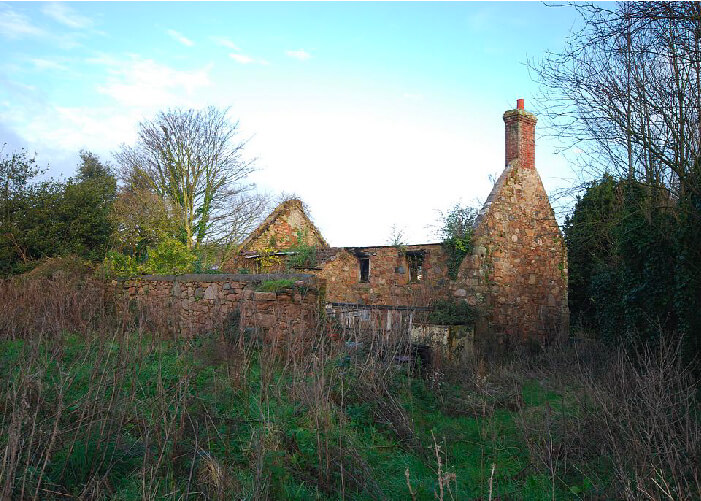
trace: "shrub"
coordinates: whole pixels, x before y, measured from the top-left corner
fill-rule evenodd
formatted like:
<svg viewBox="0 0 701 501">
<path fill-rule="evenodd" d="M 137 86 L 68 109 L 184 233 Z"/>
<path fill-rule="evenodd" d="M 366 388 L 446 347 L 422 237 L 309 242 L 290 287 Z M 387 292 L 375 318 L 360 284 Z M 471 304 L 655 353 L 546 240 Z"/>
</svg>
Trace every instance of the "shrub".
<svg viewBox="0 0 701 501">
<path fill-rule="evenodd" d="M 465 256 L 471 252 L 472 246 L 473 226 L 477 216 L 478 212 L 475 208 L 469 207 L 463 207 L 458 203 L 446 214 L 441 214 L 439 233 L 443 241 L 443 247 L 448 257 L 448 273 L 451 279 L 456 279 L 459 267 Z"/>
<path fill-rule="evenodd" d="M 316 256 L 316 247 L 305 243 L 305 235 L 299 229 L 297 232 L 297 240 L 295 245 L 289 249 L 291 251 L 295 253 L 287 257 L 287 264 L 288 268 L 311 268 L 315 267 L 317 263 Z"/>
<path fill-rule="evenodd" d="M 180 274 L 192 271 L 194 262 L 197 258 L 195 254 L 191 251 L 181 241 L 171 238 L 161 241 L 156 248 L 149 250 L 147 261 L 141 267 L 142 272 L 154 274 Z"/>
<path fill-rule="evenodd" d="M 107 276 L 126 277 L 137 275 L 139 274 L 139 267 L 135 257 L 114 251 L 109 251 L 104 262 L 104 268 Z"/>
<path fill-rule="evenodd" d="M 311 268 L 315 267 L 317 263 L 316 256 L 316 248 L 313 246 L 301 245 L 291 249 L 296 254 L 288 255 L 287 262 L 288 268 Z"/>
<path fill-rule="evenodd" d="M 465 301 L 443 300 L 433 302 L 432 309 L 428 316 L 429 323 L 445 325 L 471 325 L 475 322 L 477 315 L 476 309 L 470 305 Z"/>
<path fill-rule="evenodd" d="M 180 241 L 171 237 L 162 241 L 154 248 L 148 248 L 146 258 L 143 262 L 139 262 L 137 257 L 112 251 L 108 252 L 105 262 L 105 271 L 108 276 L 128 277 L 140 274 L 182 274 L 195 271 L 195 265 L 198 257 Z"/>
</svg>

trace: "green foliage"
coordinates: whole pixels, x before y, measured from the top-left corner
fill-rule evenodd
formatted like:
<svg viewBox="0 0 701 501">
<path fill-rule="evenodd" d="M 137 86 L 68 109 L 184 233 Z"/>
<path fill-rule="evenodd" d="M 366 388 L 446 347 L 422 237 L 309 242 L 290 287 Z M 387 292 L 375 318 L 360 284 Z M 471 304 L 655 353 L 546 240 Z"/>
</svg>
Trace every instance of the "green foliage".
<svg viewBox="0 0 701 501">
<path fill-rule="evenodd" d="M 148 257 L 141 267 L 142 272 L 154 274 L 181 274 L 193 271 L 193 264 L 197 258 L 196 254 L 188 249 L 187 246 L 180 241 L 175 239 L 165 239 L 158 244 L 155 248 L 149 250 Z"/>
<path fill-rule="evenodd" d="M 116 181 L 108 166 L 103 165 L 96 156 L 88 152 L 81 152 L 81 163 L 78 167 L 78 175 L 64 183 L 50 181 L 29 185 L 30 180 L 39 173 L 32 159 L 28 159 L 23 151 L 0 161 L 0 255 L 0 274 L 9 274 L 25 271 L 33 266 L 34 261 L 47 257 L 73 255 L 92 261 L 101 261 L 106 253 L 113 227 L 109 216 L 116 192 Z"/>
<path fill-rule="evenodd" d="M 132 256 L 114 251 L 110 251 L 105 259 L 105 269 L 108 276 L 127 277 L 142 274 L 181 274 L 199 272 L 194 268 L 197 260 L 197 255 L 186 247 L 181 241 L 172 238 L 168 238 L 159 242 L 157 246 L 147 249 L 145 256 L 141 261 L 137 256 Z"/>
<path fill-rule="evenodd" d="M 4 151 L 6 145 L 2 145 L 0 161 L 0 274 L 6 275 L 15 271 L 30 259 L 23 245 L 22 235 L 24 228 L 22 223 L 28 207 L 29 182 L 40 172 L 33 157 L 29 157 L 25 149 L 8 155 Z"/>
<path fill-rule="evenodd" d="M 693 292 L 693 284 L 698 284 L 700 273 L 698 267 L 688 266 L 688 255 L 699 256 L 696 238 L 691 237 L 685 221 L 679 219 L 677 209 L 667 190 L 661 186 L 640 184 L 634 181 L 617 180 L 607 174 L 602 180 L 592 184 L 577 202 L 572 216 L 566 219 L 565 233 L 569 257 L 570 312 L 574 323 L 593 330 L 605 339 L 618 340 L 625 338 L 655 339 L 661 332 L 688 331 L 698 313 L 688 310 L 700 300 Z M 681 212 L 691 215 L 692 211 Z"/>
<path fill-rule="evenodd" d="M 610 175 L 606 175 L 598 182 L 591 184 L 583 197 L 578 199 L 573 215 L 565 220 L 564 232 L 568 249 L 569 279 L 569 302 L 571 319 L 575 323 L 582 323 L 586 327 L 593 327 L 594 323 L 607 322 L 611 324 L 607 330 L 614 332 L 620 329 L 620 313 L 610 310 L 618 305 L 604 300 L 597 291 L 613 290 L 620 280 L 612 276 L 612 271 L 618 270 L 618 257 L 615 252 L 616 246 L 614 231 L 621 219 L 622 193 L 619 184 Z M 608 311 L 600 310 L 607 307 Z"/>
<path fill-rule="evenodd" d="M 96 261 L 102 260 L 105 255 L 113 229 L 110 213 L 112 205 L 116 196 L 116 181 L 109 169 L 101 164 L 94 155 L 82 151 L 81 156 L 83 163 L 79 168 L 80 172 L 76 179 L 68 181 L 64 188 L 59 210 L 59 216 L 62 224 L 59 224 L 64 235 L 64 247 L 61 253 L 70 253 L 82 256 L 89 260 Z"/>
<path fill-rule="evenodd" d="M 305 235 L 298 229 L 297 234 L 296 244 L 288 250 L 295 253 L 287 257 L 287 268 L 294 269 L 314 268 L 317 264 L 316 251 L 316 247 L 305 243 Z"/>
<path fill-rule="evenodd" d="M 111 249 L 135 257 L 139 260 L 145 259 L 148 247 L 154 247 L 161 241 L 168 238 L 179 238 L 178 225 L 171 215 L 169 208 L 166 203 L 152 191 L 147 189 L 134 189 L 126 186 L 119 193 L 113 205 L 110 217 L 114 229 L 111 239 Z"/>
<path fill-rule="evenodd" d="M 431 311 L 428 316 L 429 323 L 444 325 L 473 325 L 477 317 L 477 312 L 475 308 L 470 305 L 465 301 L 447 300 L 438 300 L 433 303 L 431 307 Z"/>
<path fill-rule="evenodd" d="M 456 279 L 459 268 L 463 260 L 472 250 L 472 242 L 473 226 L 477 216 L 477 210 L 471 207 L 463 206 L 457 204 L 445 214 L 441 214 L 440 222 L 439 235 L 442 239 L 443 247 L 448 257 L 448 273 L 451 279 Z"/>
<path fill-rule="evenodd" d="M 272 280 L 264 281 L 258 286 L 256 290 L 262 292 L 280 292 L 291 289 L 295 287 L 295 281 L 290 279 L 280 279 L 278 280 Z"/>
<path fill-rule="evenodd" d="M 114 251 L 108 251 L 104 263 L 105 274 L 110 277 L 130 277 L 140 274 L 138 261 L 135 257 Z"/>
</svg>

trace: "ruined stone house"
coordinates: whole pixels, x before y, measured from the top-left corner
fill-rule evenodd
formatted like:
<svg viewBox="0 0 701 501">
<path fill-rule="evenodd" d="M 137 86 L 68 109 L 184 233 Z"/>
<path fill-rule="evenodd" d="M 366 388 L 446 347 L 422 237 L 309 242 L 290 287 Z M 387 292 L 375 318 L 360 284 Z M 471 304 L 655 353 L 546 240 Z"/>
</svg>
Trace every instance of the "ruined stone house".
<svg viewBox="0 0 701 501">
<path fill-rule="evenodd" d="M 297 267 L 326 280 L 326 301 L 332 307 L 352 308 L 365 313 L 369 310 L 410 311 L 430 306 L 437 298 L 465 301 L 477 308 L 480 314 L 475 331 L 476 336 L 491 334 L 513 339 L 528 339 L 542 341 L 567 334 L 569 319 L 567 300 L 567 255 L 564 241 L 535 165 L 535 116 L 524 110 L 523 100 L 519 98 L 516 109 L 505 111 L 505 167 L 474 224 L 472 253 L 464 258 L 454 279 L 448 274 L 448 257 L 441 243 L 405 246 L 330 247 L 305 212 L 301 201 L 289 200 L 281 204 L 244 242 L 238 255 L 224 266 L 231 272 L 247 270 L 253 272 L 279 271 L 291 257 L 313 249 L 314 259 Z M 388 312 L 384 321 L 391 324 L 393 316 Z"/>
</svg>

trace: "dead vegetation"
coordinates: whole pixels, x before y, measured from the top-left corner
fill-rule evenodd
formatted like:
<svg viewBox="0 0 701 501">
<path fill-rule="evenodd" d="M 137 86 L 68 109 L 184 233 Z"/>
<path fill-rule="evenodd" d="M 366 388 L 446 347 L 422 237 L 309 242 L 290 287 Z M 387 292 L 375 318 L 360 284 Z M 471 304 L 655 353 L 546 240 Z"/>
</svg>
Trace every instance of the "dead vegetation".
<svg viewBox="0 0 701 501">
<path fill-rule="evenodd" d="M 663 341 L 656 348 L 611 352 L 594 343 L 549 348 L 537 354 L 515 351 L 509 356 L 433 356 L 430 368 L 408 363 L 413 352 L 408 339 L 398 333 L 353 332 L 341 340 L 331 339 L 321 327 L 314 336 L 279 338 L 268 342 L 254 329 L 240 331 L 232 317 L 227 328 L 188 340 L 175 336 L 167 308 L 119 304 L 100 281 L 87 277 L 48 276 L 0 284 L 0 496 L 4 499 L 228 499 L 335 498 L 348 499 L 516 499 L 695 499 L 701 489 L 698 460 L 701 455 L 697 382 L 691 367 L 681 365 L 678 342 Z"/>
</svg>

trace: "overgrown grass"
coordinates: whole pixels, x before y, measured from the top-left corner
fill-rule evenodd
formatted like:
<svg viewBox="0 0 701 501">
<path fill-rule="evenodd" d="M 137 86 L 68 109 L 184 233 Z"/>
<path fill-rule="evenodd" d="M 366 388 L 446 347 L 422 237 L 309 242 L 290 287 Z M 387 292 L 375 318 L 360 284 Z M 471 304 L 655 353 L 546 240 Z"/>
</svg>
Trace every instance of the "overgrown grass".
<svg viewBox="0 0 701 501">
<path fill-rule="evenodd" d="M 595 346 L 584 349 L 551 349 L 534 357 L 519 353 L 504 358 L 477 357 L 453 360 L 436 356 L 430 368 L 395 362 L 411 351 L 407 339 L 397 333 L 354 333 L 353 343 L 331 340 L 321 327 L 316 335 L 267 343 L 254 334 L 222 329 L 190 340 L 162 334 L 161 323 L 148 318 L 153 312 L 106 307 L 105 294 L 85 297 L 86 284 L 9 282 L 0 286 L 4 316 L 0 329 L 0 497 L 7 499 L 269 499 L 636 499 L 647 496 L 651 499 L 693 499 L 698 492 L 699 422 L 694 382 L 674 357 L 674 345 L 663 358 L 631 354 L 607 355 Z M 36 312 L 32 319 L 4 301 L 11 299 Z M 45 329 L 54 316 L 61 328 Z M 667 443 L 664 449 L 656 440 L 659 434 Z"/>
<path fill-rule="evenodd" d="M 279 292 L 291 289 L 295 287 L 295 281 L 290 279 L 279 279 L 277 280 L 270 280 L 264 281 L 257 287 L 256 291 L 267 292 Z"/>
</svg>

